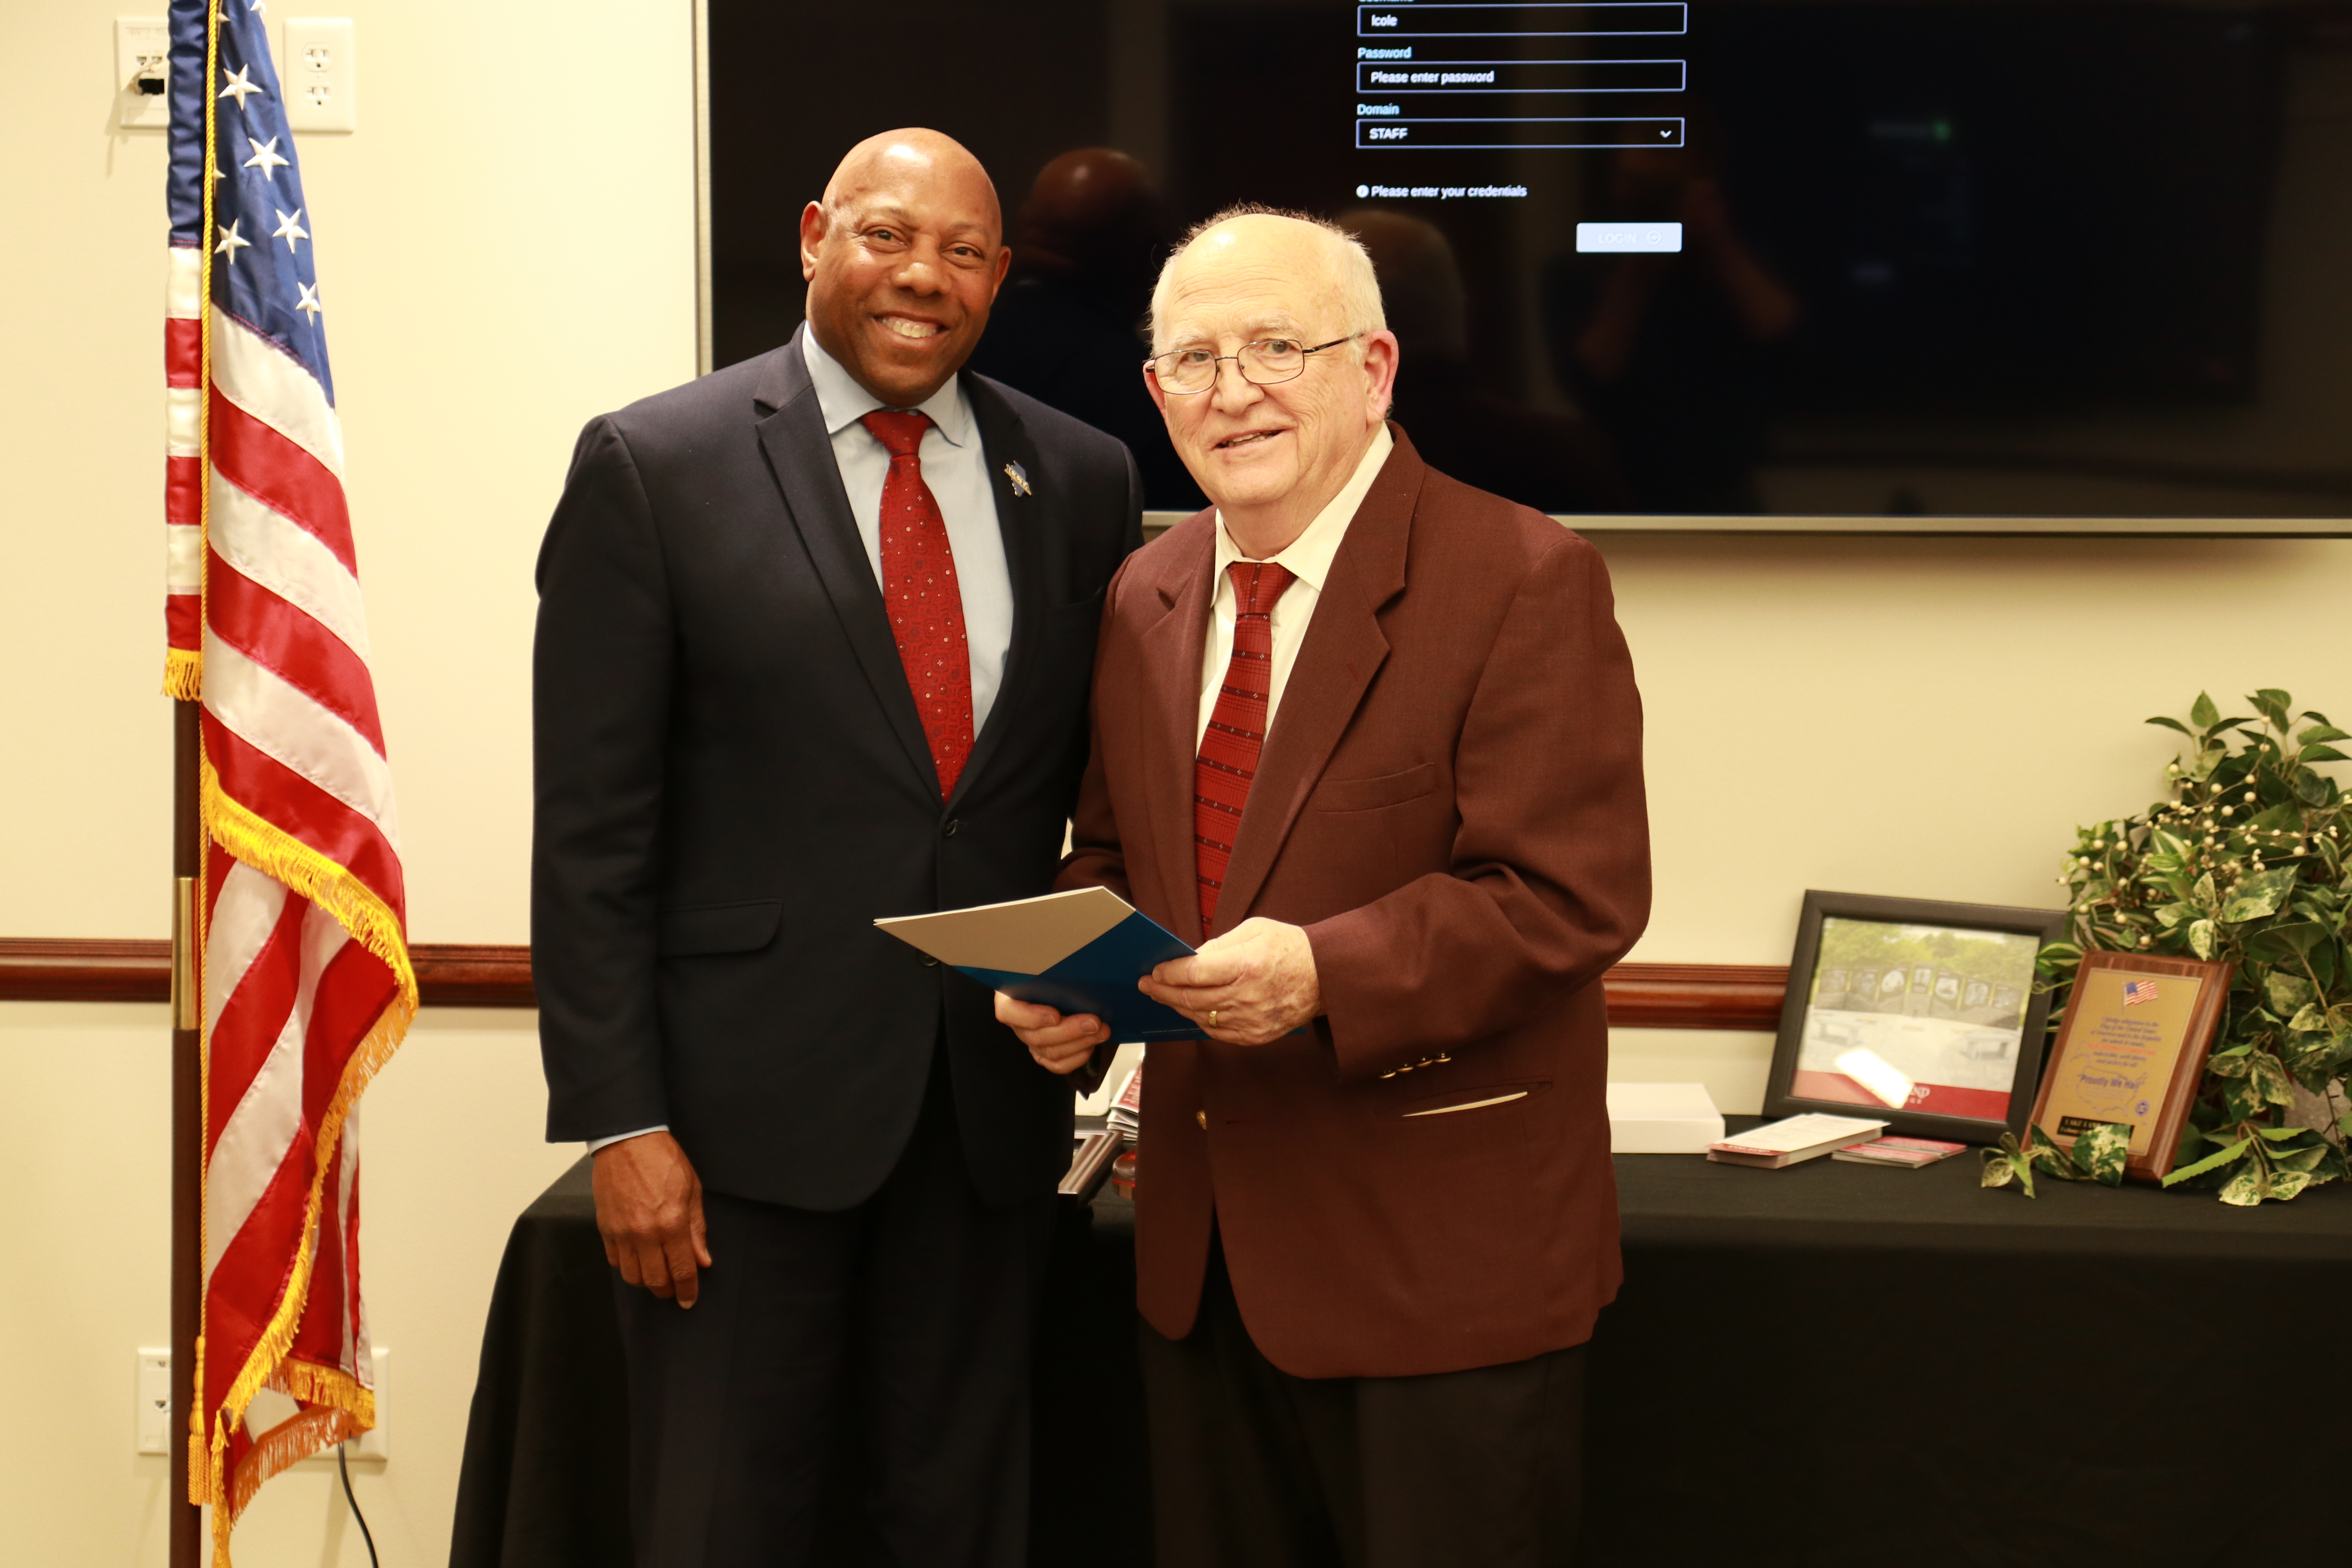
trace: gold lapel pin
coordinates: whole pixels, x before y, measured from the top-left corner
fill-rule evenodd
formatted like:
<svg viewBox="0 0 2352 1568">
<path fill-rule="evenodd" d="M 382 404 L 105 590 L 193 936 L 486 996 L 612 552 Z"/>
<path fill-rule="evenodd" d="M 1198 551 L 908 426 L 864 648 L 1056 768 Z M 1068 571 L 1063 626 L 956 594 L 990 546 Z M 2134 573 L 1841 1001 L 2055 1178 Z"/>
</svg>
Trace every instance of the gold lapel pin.
<svg viewBox="0 0 2352 1568">
<path fill-rule="evenodd" d="M 1004 464 L 1003 470 L 1007 477 L 1017 495 L 1025 497 L 1034 494 L 1031 484 L 1021 464 L 1016 461 Z"/>
</svg>

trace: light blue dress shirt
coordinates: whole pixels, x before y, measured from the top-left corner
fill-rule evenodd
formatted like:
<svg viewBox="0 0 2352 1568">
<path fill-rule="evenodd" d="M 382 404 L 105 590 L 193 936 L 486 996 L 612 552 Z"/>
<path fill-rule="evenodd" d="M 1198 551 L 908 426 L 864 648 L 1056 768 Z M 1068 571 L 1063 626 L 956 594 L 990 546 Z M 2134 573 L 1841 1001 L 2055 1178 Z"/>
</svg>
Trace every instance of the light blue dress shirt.
<svg viewBox="0 0 2352 1568">
<path fill-rule="evenodd" d="M 981 432 L 959 375 L 919 407 L 933 421 L 919 451 L 922 472 L 942 514 L 961 589 L 970 660 L 973 733 L 976 738 L 986 721 L 1001 685 L 1013 626 L 1013 605 L 1010 572 Z M 820 346 L 812 329 L 799 334 L 806 364 L 853 516 L 878 586 L 883 583 L 880 532 L 881 499 L 891 459 L 887 448 L 859 421 L 866 413 L 887 407 Z M 665 1127 L 646 1128 L 587 1142 L 589 1152 Z"/>
<path fill-rule="evenodd" d="M 988 464 L 977 422 L 958 376 L 919 406 L 932 421 L 919 452 L 924 479 L 938 503 L 948 534 L 961 591 L 970 658 L 973 734 L 982 729 L 1000 687 L 1013 626 L 1014 599 Z M 886 447 L 858 421 L 866 414 L 887 407 L 818 344 L 813 329 L 800 334 L 805 361 L 852 512 L 877 584 L 883 583 L 880 533 L 881 499 L 891 459 Z"/>
</svg>

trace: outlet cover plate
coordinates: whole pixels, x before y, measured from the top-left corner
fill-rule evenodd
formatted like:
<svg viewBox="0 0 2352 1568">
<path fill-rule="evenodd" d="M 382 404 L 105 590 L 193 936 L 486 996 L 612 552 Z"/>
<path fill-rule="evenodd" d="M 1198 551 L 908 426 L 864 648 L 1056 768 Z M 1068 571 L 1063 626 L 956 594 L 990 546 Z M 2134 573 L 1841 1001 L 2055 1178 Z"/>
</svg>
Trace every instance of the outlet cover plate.
<svg viewBox="0 0 2352 1568">
<path fill-rule="evenodd" d="M 355 50 L 354 23 L 350 19 L 289 17 L 282 25 L 278 71 L 289 126 L 295 133 L 356 132 Z"/>
<path fill-rule="evenodd" d="M 139 85 L 141 79 L 169 80 L 169 40 L 168 23 L 163 17 L 115 17 L 117 125 L 125 130 L 168 129 L 170 118 L 168 91 L 142 92 Z"/>
</svg>

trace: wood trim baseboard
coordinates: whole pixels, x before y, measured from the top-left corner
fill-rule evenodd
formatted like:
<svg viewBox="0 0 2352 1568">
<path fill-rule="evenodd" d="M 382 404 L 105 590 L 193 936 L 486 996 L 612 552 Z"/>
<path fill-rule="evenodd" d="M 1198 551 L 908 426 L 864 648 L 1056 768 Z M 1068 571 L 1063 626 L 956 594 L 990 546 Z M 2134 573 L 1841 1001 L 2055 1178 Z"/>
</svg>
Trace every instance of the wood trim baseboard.
<svg viewBox="0 0 2352 1568">
<path fill-rule="evenodd" d="M 1771 1031 L 1778 1026 L 1789 973 L 1783 966 L 1621 963 L 1605 979 L 1610 1023 L 1622 1027 Z M 0 938 L 0 1001 L 156 1003 L 169 999 L 170 943 L 161 940 Z M 411 951 L 425 1005 L 527 1008 L 536 1006 L 529 947 L 521 945 L 417 943 Z"/>
</svg>

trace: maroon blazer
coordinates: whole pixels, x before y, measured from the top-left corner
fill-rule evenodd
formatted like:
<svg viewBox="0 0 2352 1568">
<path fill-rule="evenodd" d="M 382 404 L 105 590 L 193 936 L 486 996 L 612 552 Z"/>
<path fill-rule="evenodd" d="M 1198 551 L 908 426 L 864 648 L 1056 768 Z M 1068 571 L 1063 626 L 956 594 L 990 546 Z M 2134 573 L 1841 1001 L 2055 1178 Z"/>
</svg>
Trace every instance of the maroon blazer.
<svg viewBox="0 0 2352 1568">
<path fill-rule="evenodd" d="M 1505 1363 L 1583 1342 L 1622 1279 L 1604 1088 L 1607 1041 L 1601 978 L 1646 923 L 1650 884 L 1638 695 L 1603 563 L 1591 544 L 1548 518 L 1430 470 L 1398 428 L 1395 447 L 1348 530 L 1273 722 L 1220 898 L 1218 931 L 1261 915 L 1307 929 L 1328 1012 L 1311 1033 L 1259 1048 L 1190 1041 L 1149 1047 L 1138 1189 L 1139 1302 L 1148 1321 L 1172 1339 L 1193 1326 L 1213 1222 L 1249 1332 L 1274 1364 L 1300 1376 L 1411 1375 Z M 1095 675 L 1093 749 L 1060 887 L 1108 884 L 1188 942 L 1202 941 L 1195 892 L 1192 788 L 1199 689 L 1214 562 L 1213 513 L 1202 512 L 1129 559 L 1109 587 Z"/>
</svg>

